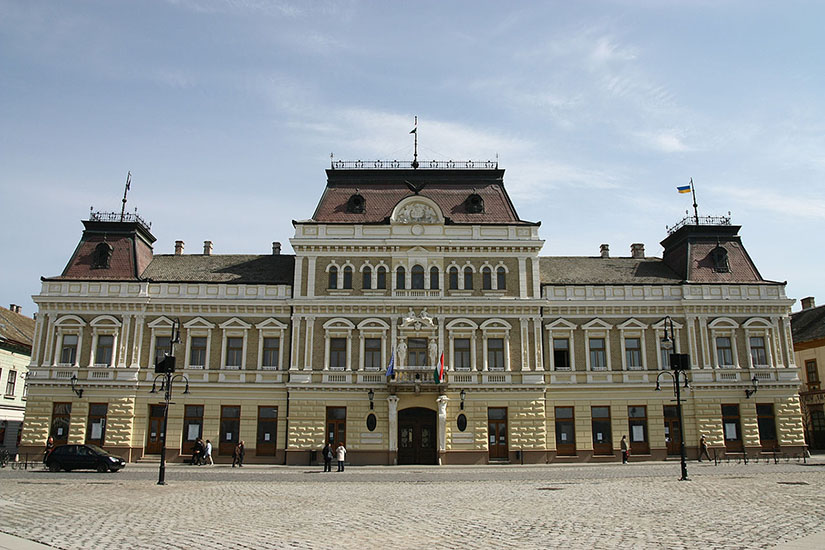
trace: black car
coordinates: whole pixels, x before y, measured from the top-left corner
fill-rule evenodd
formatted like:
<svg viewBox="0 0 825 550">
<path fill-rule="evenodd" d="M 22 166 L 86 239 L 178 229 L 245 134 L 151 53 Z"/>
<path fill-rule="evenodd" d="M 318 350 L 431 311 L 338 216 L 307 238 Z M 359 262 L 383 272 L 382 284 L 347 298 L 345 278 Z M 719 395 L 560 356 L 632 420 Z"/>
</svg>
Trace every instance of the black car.
<svg viewBox="0 0 825 550">
<path fill-rule="evenodd" d="M 56 472 L 62 469 L 68 471 L 75 469 L 93 469 L 99 472 L 117 471 L 123 468 L 126 464 L 124 460 L 108 453 L 98 446 L 86 444 L 85 445 L 67 444 L 55 448 L 48 456 L 45 462 L 50 471 Z"/>
</svg>

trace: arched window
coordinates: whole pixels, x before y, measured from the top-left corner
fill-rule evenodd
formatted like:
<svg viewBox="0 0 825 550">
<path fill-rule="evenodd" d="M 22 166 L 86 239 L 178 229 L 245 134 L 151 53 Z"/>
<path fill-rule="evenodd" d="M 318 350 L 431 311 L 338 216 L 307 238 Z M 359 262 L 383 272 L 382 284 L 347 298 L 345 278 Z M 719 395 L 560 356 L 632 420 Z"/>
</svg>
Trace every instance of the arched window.
<svg viewBox="0 0 825 550">
<path fill-rule="evenodd" d="M 406 289 L 405 276 L 405 270 L 403 266 L 398 266 L 396 273 L 396 289 Z"/>
<path fill-rule="evenodd" d="M 335 266 L 331 266 L 329 269 L 329 281 L 328 288 L 333 289 L 337 289 L 338 275 L 338 268 Z"/>
<path fill-rule="evenodd" d="M 411 270 L 411 289 L 424 289 L 424 268 L 419 265 L 415 265 Z"/>
<path fill-rule="evenodd" d="M 473 290 L 473 275 L 472 268 L 468 267 L 464 267 L 464 290 Z"/>
<path fill-rule="evenodd" d="M 92 269 L 110 269 L 110 263 L 113 252 L 113 247 L 106 242 L 101 242 L 96 247 L 93 256 Z"/>
<path fill-rule="evenodd" d="M 387 271 L 385 267 L 382 266 L 377 268 L 377 289 L 386 289 L 386 277 Z"/>
<path fill-rule="evenodd" d="M 372 273 L 372 269 L 369 267 L 365 267 L 362 272 L 362 289 L 366 290 L 371 289 Z"/>
<path fill-rule="evenodd" d="M 455 267 L 451 267 L 449 270 L 449 290 L 458 290 L 458 280 L 459 282 L 458 273 L 458 269 Z"/>
<path fill-rule="evenodd" d="M 352 289 L 353 270 L 351 266 L 345 266 L 343 273 L 343 289 Z"/>
<path fill-rule="evenodd" d="M 728 259 L 728 254 L 726 249 L 720 245 L 717 245 L 710 253 L 714 271 L 722 273 L 730 272 L 730 267 Z"/>
<path fill-rule="evenodd" d="M 492 290 L 492 270 L 488 267 L 484 267 L 482 270 L 482 290 Z"/>
<path fill-rule="evenodd" d="M 500 266 L 496 269 L 497 282 L 497 286 L 498 290 L 506 290 L 506 272 L 505 268 Z"/>
<path fill-rule="evenodd" d="M 430 289 L 437 290 L 439 287 L 439 271 L 437 267 L 431 267 L 430 272 Z"/>
</svg>

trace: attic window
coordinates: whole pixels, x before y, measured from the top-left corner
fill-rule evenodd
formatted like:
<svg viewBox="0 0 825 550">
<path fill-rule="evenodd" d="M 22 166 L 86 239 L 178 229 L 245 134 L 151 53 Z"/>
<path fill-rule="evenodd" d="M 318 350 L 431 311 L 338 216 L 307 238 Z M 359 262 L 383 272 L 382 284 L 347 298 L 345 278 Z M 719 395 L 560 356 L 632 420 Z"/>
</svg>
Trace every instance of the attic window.
<svg viewBox="0 0 825 550">
<path fill-rule="evenodd" d="M 95 248 L 92 259 L 92 269 L 109 269 L 111 258 L 113 251 L 113 247 L 109 244 L 105 242 L 100 242 Z"/>
<path fill-rule="evenodd" d="M 348 199 L 346 211 L 349 213 L 365 213 L 365 199 L 362 195 L 355 193 Z"/>
<path fill-rule="evenodd" d="M 728 253 L 726 249 L 720 245 L 718 245 L 710 252 L 711 259 L 713 263 L 713 271 L 721 273 L 726 273 L 730 272 L 730 267 L 728 257 Z"/>
<path fill-rule="evenodd" d="M 484 212 L 484 202 L 481 196 L 476 193 L 472 193 L 474 194 L 469 195 L 465 201 L 465 205 L 467 213 L 478 214 Z"/>
</svg>

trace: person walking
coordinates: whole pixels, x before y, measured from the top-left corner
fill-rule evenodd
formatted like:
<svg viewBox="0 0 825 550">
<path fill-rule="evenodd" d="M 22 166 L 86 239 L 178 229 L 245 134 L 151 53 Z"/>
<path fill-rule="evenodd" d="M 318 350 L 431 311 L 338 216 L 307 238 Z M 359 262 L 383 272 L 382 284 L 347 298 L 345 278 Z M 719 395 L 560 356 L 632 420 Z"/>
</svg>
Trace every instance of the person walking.
<svg viewBox="0 0 825 550">
<path fill-rule="evenodd" d="M 343 442 L 340 442 L 336 450 L 336 456 L 338 463 L 338 472 L 344 472 L 344 464 L 345 458 L 347 451 L 344 446 Z"/>
<path fill-rule="evenodd" d="M 210 440 L 206 440 L 205 450 L 204 452 L 205 458 L 205 462 L 208 462 L 209 465 L 214 465 L 214 463 L 212 457 L 212 445 Z"/>
<path fill-rule="evenodd" d="M 243 462 L 245 452 L 244 441 L 240 441 L 236 446 L 233 453 L 233 467 L 237 466 L 242 468 Z"/>
<path fill-rule="evenodd" d="M 193 453 L 191 463 L 193 465 L 201 465 L 202 461 L 204 446 L 203 441 L 199 436 L 195 441 L 193 448 Z"/>
<path fill-rule="evenodd" d="M 627 441 L 626 439 L 626 435 L 623 435 L 621 439 L 620 445 L 622 457 L 622 463 L 624 464 L 628 463 L 628 458 L 629 454 Z"/>
<path fill-rule="evenodd" d="M 52 436 L 48 436 L 46 444 L 44 453 L 43 462 L 45 463 L 48 457 L 55 448 L 54 438 Z"/>
<path fill-rule="evenodd" d="M 322 450 L 322 455 L 324 462 L 324 472 L 331 472 L 331 464 L 333 452 L 329 442 L 326 442 Z"/>
<path fill-rule="evenodd" d="M 706 457 L 709 462 L 711 459 L 708 453 L 708 448 L 706 440 L 704 433 L 700 438 L 699 447 L 700 448 L 699 453 L 698 462 L 702 462 L 702 456 Z"/>
</svg>

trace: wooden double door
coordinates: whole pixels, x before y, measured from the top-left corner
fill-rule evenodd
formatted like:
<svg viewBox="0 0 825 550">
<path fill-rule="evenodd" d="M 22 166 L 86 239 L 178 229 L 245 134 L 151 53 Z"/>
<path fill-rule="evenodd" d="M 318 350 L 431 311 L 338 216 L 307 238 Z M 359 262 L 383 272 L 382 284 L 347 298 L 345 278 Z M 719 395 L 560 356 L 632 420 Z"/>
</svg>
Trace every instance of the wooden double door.
<svg viewBox="0 0 825 550">
<path fill-rule="evenodd" d="M 437 464 L 437 428 L 436 424 L 437 416 L 434 410 L 423 408 L 411 408 L 398 411 L 398 464 Z"/>
<path fill-rule="evenodd" d="M 488 409 L 488 438 L 489 460 L 494 461 L 505 461 L 509 459 L 508 431 L 507 422 L 507 407 L 492 407 Z"/>
<path fill-rule="evenodd" d="M 145 452 L 147 454 L 160 454 L 162 449 L 165 436 L 164 414 L 165 410 L 165 405 L 149 405 L 149 422 Z"/>
</svg>

